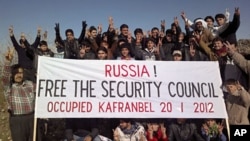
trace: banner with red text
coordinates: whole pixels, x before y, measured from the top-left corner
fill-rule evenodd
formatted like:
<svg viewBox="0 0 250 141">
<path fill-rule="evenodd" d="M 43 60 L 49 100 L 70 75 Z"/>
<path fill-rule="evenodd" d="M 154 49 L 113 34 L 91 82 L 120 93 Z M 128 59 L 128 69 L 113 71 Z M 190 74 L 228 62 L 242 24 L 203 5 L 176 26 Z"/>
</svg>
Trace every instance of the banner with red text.
<svg viewBox="0 0 250 141">
<path fill-rule="evenodd" d="M 210 61 L 204 62 L 172 61 L 152 61 L 94 60 L 74 60 L 43 57 L 39 57 L 38 67 L 35 116 L 39 118 L 61 118 L 78 117 L 107 118 L 174 118 L 227 118 L 227 115 L 223 98 L 223 94 L 221 88 L 222 83 L 220 77 L 219 67 L 217 62 Z"/>
</svg>

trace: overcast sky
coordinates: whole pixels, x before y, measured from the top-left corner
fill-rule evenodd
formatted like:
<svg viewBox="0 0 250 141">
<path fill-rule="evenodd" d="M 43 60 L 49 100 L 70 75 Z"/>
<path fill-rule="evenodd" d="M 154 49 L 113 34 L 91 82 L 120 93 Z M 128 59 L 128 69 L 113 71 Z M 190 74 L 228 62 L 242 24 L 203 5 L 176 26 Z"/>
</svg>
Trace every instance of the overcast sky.
<svg viewBox="0 0 250 141">
<path fill-rule="evenodd" d="M 18 40 L 22 31 L 28 36 L 27 38 L 33 41 L 35 37 L 37 28 L 39 26 L 48 31 L 49 40 L 52 44 L 55 37 L 54 27 L 56 22 L 60 22 L 61 36 L 65 39 L 64 30 L 71 27 L 75 32 L 75 36 L 78 37 L 80 33 L 82 20 L 87 20 L 88 27 L 92 25 L 96 26 L 99 24 L 103 24 L 103 30 L 106 30 L 108 25 L 108 16 L 113 16 L 115 27 L 119 27 L 121 24 L 125 23 L 129 25 L 130 30 L 132 33 L 135 28 L 139 27 L 146 31 L 151 29 L 153 27 L 160 27 L 160 21 L 165 19 L 167 28 L 169 28 L 175 16 L 177 16 L 180 22 L 182 28 L 184 31 L 184 25 L 180 15 L 181 11 L 185 11 L 186 15 L 192 20 L 199 17 L 203 18 L 208 15 L 214 16 L 218 13 L 224 13 L 226 8 L 229 8 L 230 14 L 230 20 L 232 20 L 235 7 L 239 7 L 241 14 L 241 24 L 237 32 L 238 39 L 246 38 L 250 39 L 250 7 L 249 9 L 250 1 L 248 0 L 185 0 L 118 0 L 44 0 L 40 1 L 36 0 L 1 0 L 0 5 L 0 45 L 3 46 L 10 43 L 8 32 L 9 25 L 14 25 L 14 32 Z"/>
</svg>

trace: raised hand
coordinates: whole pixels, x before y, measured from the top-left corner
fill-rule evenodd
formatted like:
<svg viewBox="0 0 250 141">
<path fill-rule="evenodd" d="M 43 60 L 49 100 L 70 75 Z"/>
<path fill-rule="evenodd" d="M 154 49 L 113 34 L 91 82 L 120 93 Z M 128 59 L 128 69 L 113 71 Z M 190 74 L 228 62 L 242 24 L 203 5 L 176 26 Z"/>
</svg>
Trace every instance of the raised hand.
<svg viewBox="0 0 250 141">
<path fill-rule="evenodd" d="M 184 11 L 182 11 L 181 14 L 182 19 L 186 21 L 186 15 Z"/>
<path fill-rule="evenodd" d="M 60 33 L 59 23 L 55 23 L 55 28 L 54 28 L 56 32 L 56 33 Z"/>
<path fill-rule="evenodd" d="M 11 48 L 11 50 L 8 46 L 7 52 L 5 54 L 5 59 L 8 61 L 12 61 L 12 60 L 14 56 L 14 48 Z"/>
<path fill-rule="evenodd" d="M 87 25 L 86 21 L 82 21 L 82 28 L 85 29 L 86 29 Z"/>
<path fill-rule="evenodd" d="M 190 24 L 188 23 L 188 19 L 186 19 L 185 22 L 185 28 L 190 28 Z"/>
<path fill-rule="evenodd" d="M 204 123 L 202 124 L 202 128 L 205 132 L 207 136 L 209 132 L 209 128 L 206 123 Z"/>
<path fill-rule="evenodd" d="M 179 22 L 177 17 L 174 17 L 174 22 L 176 26 L 179 26 Z"/>
<path fill-rule="evenodd" d="M 144 133 L 145 132 L 139 132 L 140 139 L 138 140 L 141 141 L 146 141 L 146 139 Z"/>
<path fill-rule="evenodd" d="M 221 123 L 219 123 L 217 124 L 218 128 L 219 135 L 223 134 L 224 125 L 222 121 Z"/>
<path fill-rule="evenodd" d="M 190 44 L 190 49 L 189 50 L 190 56 L 194 57 L 195 55 L 195 53 L 194 44 Z"/>
<path fill-rule="evenodd" d="M 47 40 L 48 31 L 46 30 L 43 35 L 44 40 Z"/>
<path fill-rule="evenodd" d="M 160 123 L 160 128 L 164 139 L 165 137 L 166 139 L 167 134 L 166 136 L 166 126 L 165 128 L 164 123 Z"/>
<path fill-rule="evenodd" d="M 163 31 L 164 33 L 165 29 L 165 24 L 166 24 L 165 20 L 161 20 L 161 31 Z"/>
<path fill-rule="evenodd" d="M 37 29 L 37 35 L 41 35 L 42 28 L 39 26 Z"/>
<path fill-rule="evenodd" d="M 128 34 L 128 38 L 127 36 L 128 43 L 132 43 L 132 34 L 129 30 Z"/>
<path fill-rule="evenodd" d="M 98 27 L 98 34 L 101 34 L 102 32 L 102 24 L 99 24 Z"/>
<path fill-rule="evenodd" d="M 157 47 L 161 47 L 162 45 L 162 41 L 164 36 L 164 32 L 163 35 L 161 32 L 160 34 L 160 38 L 158 40 Z"/>
<path fill-rule="evenodd" d="M 14 33 L 13 29 L 13 25 L 12 24 L 9 28 L 9 34 L 12 36 Z"/>
<path fill-rule="evenodd" d="M 225 13 L 225 17 L 228 17 L 229 18 L 230 13 L 228 8 L 226 8 Z"/>
<path fill-rule="evenodd" d="M 151 31 L 149 29 L 147 32 L 149 38 L 152 37 Z"/>
<path fill-rule="evenodd" d="M 235 13 L 236 15 L 240 15 L 240 12 L 239 7 L 236 7 L 235 9 Z"/>
<path fill-rule="evenodd" d="M 237 89 L 240 90 L 243 88 L 239 81 L 237 81 L 236 84 Z"/>
<path fill-rule="evenodd" d="M 117 130 L 112 129 L 113 131 L 113 140 L 115 141 L 119 141 L 120 140 L 120 136 Z"/>
<path fill-rule="evenodd" d="M 113 21 L 113 17 L 111 15 L 108 20 L 109 26 L 114 24 Z"/>
<path fill-rule="evenodd" d="M 228 53 L 232 53 L 237 51 L 237 47 L 236 49 L 235 45 L 231 44 L 227 41 L 224 43 L 223 43 L 227 48 Z"/>
<path fill-rule="evenodd" d="M 149 138 L 152 139 L 153 139 L 153 126 L 150 122 L 149 124 L 148 122 L 147 127 L 148 128 L 147 131 L 149 134 Z"/>
</svg>

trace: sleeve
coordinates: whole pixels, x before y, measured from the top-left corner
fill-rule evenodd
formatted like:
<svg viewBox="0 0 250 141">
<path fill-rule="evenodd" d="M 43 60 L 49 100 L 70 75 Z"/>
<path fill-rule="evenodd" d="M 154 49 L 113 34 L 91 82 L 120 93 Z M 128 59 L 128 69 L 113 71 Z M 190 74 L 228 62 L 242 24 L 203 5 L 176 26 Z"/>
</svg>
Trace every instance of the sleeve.
<svg viewBox="0 0 250 141">
<path fill-rule="evenodd" d="M 189 125 L 192 126 L 193 132 L 194 138 L 195 136 L 196 141 L 205 141 L 198 132 L 197 129 L 196 125 L 194 124 Z"/>
<path fill-rule="evenodd" d="M 174 141 L 175 137 L 174 136 L 174 128 L 173 124 L 171 124 L 168 129 L 168 141 Z"/>
<path fill-rule="evenodd" d="M 240 15 L 238 15 L 234 14 L 233 20 L 231 24 L 233 25 L 229 27 L 232 28 L 230 29 L 234 32 L 236 32 L 238 29 L 240 25 Z"/>
<path fill-rule="evenodd" d="M 204 130 L 205 129 L 201 129 L 201 134 L 204 139 L 206 139 L 206 141 L 209 141 L 211 139 L 209 137 Z"/>
<path fill-rule="evenodd" d="M 212 52 L 211 48 L 208 47 L 208 46 L 204 41 L 200 40 L 199 44 L 200 46 L 205 52 L 209 57 L 210 60 L 215 61 L 210 57 L 213 56 L 215 55 L 213 51 Z"/>
<path fill-rule="evenodd" d="M 19 50 L 20 47 L 17 41 L 16 40 L 15 36 L 13 35 L 14 36 L 10 36 L 12 42 L 15 49 L 15 50 Z"/>
<path fill-rule="evenodd" d="M 89 119 L 90 125 L 91 127 L 91 131 L 89 135 L 92 137 L 93 140 L 99 133 L 99 130 L 97 125 L 98 123 L 97 119 L 94 118 L 92 119 L 93 118 Z"/>
<path fill-rule="evenodd" d="M 55 41 L 57 42 L 62 46 L 64 46 L 64 44 L 63 40 L 60 35 L 60 33 L 56 33 L 56 37 Z"/>
<path fill-rule="evenodd" d="M 236 63 L 245 73 L 249 74 L 250 68 L 250 61 L 246 59 L 245 58 L 244 56 L 237 52 L 234 52 L 232 55 L 232 57 L 234 61 L 234 63 Z"/>
<path fill-rule="evenodd" d="M 40 44 L 41 36 L 39 35 L 38 34 L 33 44 L 32 45 L 33 48 L 38 48 L 39 42 Z"/>
<path fill-rule="evenodd" d="M 78 39 L 78 42 L 81 44 L 83 41 L 85 37 L 86 30 L 87 29 L 83 28 L 80 35 Z"/>
<path fill-rule="evenodd" d="M 245 107 L 249 107 L 250 103 L 250 95 L 243 87 L 241 88 L 243 89 L 239 90 L 241 99 L 242 99 L 243 103 Z"/>
<path fill-rule="evenodd" d="M 219 137 L 220 141 L 227 141 L 227 136 L 226 138 L 225 134 L 221 133 L 223 134 L 219 135 Z"/>
</svg>

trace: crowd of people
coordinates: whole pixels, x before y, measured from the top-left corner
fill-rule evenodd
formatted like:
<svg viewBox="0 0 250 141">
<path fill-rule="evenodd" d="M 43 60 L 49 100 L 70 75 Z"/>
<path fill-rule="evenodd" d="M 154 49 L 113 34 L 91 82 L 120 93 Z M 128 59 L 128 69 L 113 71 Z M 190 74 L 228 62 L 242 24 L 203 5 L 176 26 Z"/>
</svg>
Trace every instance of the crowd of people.
<svg viewBox="0 0 250 141">
<path fill-rule="evenodd" d="M 33 140 L 34 121 L 35 89 L 37 65 L 38 56 L 42 56 L 55 57 L 55 54 L 62 53 L 64 59 L 124 60 L 161 61 L 218 61 L 223 86 L 222 86 L 229 123 L 231 125 L 249 125 L 250 88 L 249 81 L 250 62 L 241 54 L 237 50 L 238 45 L 236 36 L 237 30 L 240 25 L 240 9 L 236 7 L 231 22 L 229 11 L 224 14 L 220 13 L 214 16 L 207 16 L 204 18 L 197 18 L 192 21 L 187 18 L 185 12 L 181 12 L 181 17 L 184 21 L 185 25 L 185 33 L 180 25 L 177 16 L 174 20 L 169 29 L 166 28 L 164 19 L 160 24 L 160 28 L 154 27 L 147 33 L 141 28 L 136 28 L 132 34 L 127 24 L 121 24 L 119 30 L 115 28 L 113 18 L 109 18 L 109 25 L 107 31 L 103 32 L 101 24 L 97 27 L 93 26 L 88 27 L 87 22 L 82 20 L 82 30 L 79 38 L 76 38 L 72 29 L 67 29 L 65 32 L 66 39 L 62 38 L 60 32 L 60 23 L 55 23 L 55 41 L 57 52 L 53 52 L 48 46 L 46 39 L 46 33 L 42 35 L 42 30 L 38 27 L 36 40 L 31 45 L 26 39 L 23 33 L 18 43 L 14 35 L 14 29 L 11 25 L 9 29 L 10 38 L 15 49 L 9 49 L 5 56 L 5 63 L 3 69 L 2 81 L 5 89 L 4 92 L 8 105 L 8 109 L 10 116 L 10 124 L 11 136 L 13 141 L 29 141 Z M 228 141 L 228 136 L 226 130 L 224 119 L 203 119 L 199 122 L 189 119 L 150 119 L 132 119 L 128 118 L 116 119 L 103 119 L 87 118 L 79 119 L 69 118 L 65 119 L 65 136 L 61 138 L 70 141 L 74 140 L 81 141 L 103 140 L 126 141 L 188 141 Z M 46 140 L 46 132 L 37 128 L 37 140 Z M 18 63 L 12 66 L 12 62 L 15 50 L 17 53 Z M 39 119 L 43 125 L 49 126 L 46 121 L 50 119 Z"/>
</svg>

